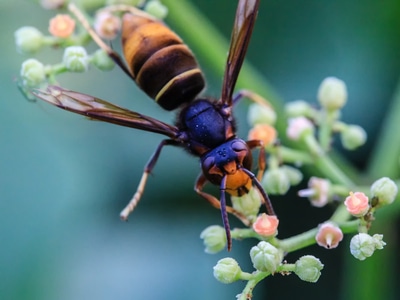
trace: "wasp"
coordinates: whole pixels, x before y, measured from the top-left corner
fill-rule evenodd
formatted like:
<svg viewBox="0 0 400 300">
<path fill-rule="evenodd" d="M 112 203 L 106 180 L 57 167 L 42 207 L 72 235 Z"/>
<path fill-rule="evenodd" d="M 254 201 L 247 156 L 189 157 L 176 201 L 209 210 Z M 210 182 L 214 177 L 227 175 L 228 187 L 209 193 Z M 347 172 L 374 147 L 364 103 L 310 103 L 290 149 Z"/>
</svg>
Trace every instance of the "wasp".
<svg viewBox="0 0 400 300">
<path fill-rule="evenodd" d="M 234 89 L 250 40 L 259 6 L 259 0 L 239 0 L 232 32 L 230 46 L 223 79 L 222 93 L 219 99 L 202 98 L 197 96 L 205 87 L 204 77 L 192 52 L 174 32 L 161 22 L 143 13 L 127 13 L 123 16 L 122 37 L 122 46 L 126 64 L 119 54 L 104 44 L 75 8 L 74 12 L 99 46 L 106 50 L 108 54 L 137 84 L 146 94 L 155 100 L 163 109 L 170 110 L 178 109 L 176 125 L 171 125 L 134 111 L 126 109 L 92 96 L 50 85 L 46 91 L 40 90 L 33 91 L 35 96 L 63 109 L 94 119 L 163 135 L 168 137 L 161 141 L 146 165 L 135 194 L 119 216 L 125 221 L 138 203 L 144 191 L 148 176 L 152 171 L 164 146 L 175 146 L 183 148 L 200 159 L 201 173 L 196 180 L 194 188 L 197 193 L 221 211 L 222 219 L 226 234 L 228 251 L 232 245 L 228 213 L 235 215 L 246 225 L 251 225 L 245 216 L 226 203 L 225 193 L 239 197 L 247 193 L 254 185 L 258 190 L 269 214 L 275 214 L 269 198 L 259 182 L 265 168 L 265 154 L 262 142 L 258 140 L 244 141 L 236 136 L 236 126 L 232 111 L 233 107 L 244 95 L 243 93 L 234 94 Z M 220 199 L 202 190 L 207 182 L 220 187 Z M 252 152 L 254 148 L 259 148 L 258 169 L 257 177 L 252 171 Z"/>
</svg>

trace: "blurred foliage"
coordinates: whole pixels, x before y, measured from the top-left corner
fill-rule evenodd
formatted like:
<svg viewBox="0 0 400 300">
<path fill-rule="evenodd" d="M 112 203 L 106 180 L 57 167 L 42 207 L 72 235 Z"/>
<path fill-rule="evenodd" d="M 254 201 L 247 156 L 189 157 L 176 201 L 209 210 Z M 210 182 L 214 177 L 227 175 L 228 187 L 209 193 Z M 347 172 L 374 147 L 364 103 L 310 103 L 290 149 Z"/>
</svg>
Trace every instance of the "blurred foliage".
<svg viewBox="0 0 400 300">
<path fill-rule="evenodd" d="M 101 123 L 92 122 L 41 103 L 29 103 L 18 91 L 16 83 L 21 62 L 27 58 L 15 52 L 13 32 L 23 25 L 32 25 L 46 32 L 48 19 L 55 13 L 42 10 L 35 2 L 19 0 L 13 1 L 0 0 L 0 11 L 2 30 L 0 130 L 0 204 L 1 210 L 0 299 L 141 299 L 232 299 L 242 288 L 241 283 L 228 286 L 220 284 L 212 276 L 212 267 L 225 253 L 212 256 L 204 254 L 199 234 L 204 227 L 220 221 L 220 214 L 191 191 L 198 169 L 197 160 L 172 148 L 164 151 L 149 183 L 143 199 L 127 225 L 119 221 L 118 214 L 135 189 L 145 163 L 160 140 L 159 136 Z M 302 98 L 314 103 L 318 85 L 325 76 L 336 76 L 346 81 L 349 92 L 349 102 L 342 114 L 344 120 L 364 127 L 368 133 L 368 144 L 354 153 L 342 152 L 361 170 L 365 170 L 379 137 L 398 82 L 400 66 L 400 4 L 397 0 L 335 1 L 262 1 L 256 26 L 248 54 L 248 63 L 267 79 L 284 101 Z M 384 250 L 363 262 L 357 262 L 348 254 L 348 241 L 343 242 L 338 249 L 330 251 L 315 247 L 297 252 L 296 256 L 311 253 L 320 258 L 325 265 L 320 281 L 314 285 L 302 282 L 294 276 L 269 278 L 255 290 L 255 300 L 264 297 L 287 299 L 296 297 L 300 291 L 310 299 L 371 299 L 396 299 L 400 295 L 397 272 L 400 267 L 398 255 L 398 211 L 387 218 L 392 222 L 377 222 L 374 231 L 383 232 L 388 245 Z M 60 80 L 65 87 L 96 95 L 118 104 L 167 121 L 173 120 L 173 114 L 164 112 L 147 99 L 118 69 L 106 74 L 93 70 L 89 73 L 63 76 Z M 210 21 L 204 25 L 214 26 L 221 31 L 221 44 L 196 43 L 196 27 L 176 25 L 172 11 L 168 21 L 184 38 L 197 54 L 208 79 L 208 94 L 218 97 L 224 62 L 209 64 L 206 53 L 216 48 L 221 48 L 221 56 L 225 56 L 235 9 L 231 1 L 203 1 L 193 1 L 195 8 Z M 317 210 L 293 194 L 286 197 L 274 197 L 273 202 L 281 220 L 279 234 L 283 237 L 313 227 L 331 214 L 329 208 Z M 244 270 L 250 270 L 248 255 L 249 243 L 234 242 L 232 256 L 242 258 L 239 262 Z M 236 113 L 242 136 L 246 133 L 245 104 L 240 104 Z M 48 50 L 37 57 L 50 62 L 57 61 L 62 52 Z M 368 294 L 361 293 L 359 288 L 364 286 Z"/>
</svg>

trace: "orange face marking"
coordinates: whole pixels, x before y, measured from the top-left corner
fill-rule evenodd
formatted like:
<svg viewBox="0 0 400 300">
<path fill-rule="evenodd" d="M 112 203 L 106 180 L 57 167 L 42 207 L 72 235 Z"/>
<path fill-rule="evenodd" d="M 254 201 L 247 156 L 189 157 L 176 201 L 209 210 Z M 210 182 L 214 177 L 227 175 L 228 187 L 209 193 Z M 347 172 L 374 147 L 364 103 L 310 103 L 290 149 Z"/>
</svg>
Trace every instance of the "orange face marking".
<svg viewBox="0 0 400 300">
<path fill-rule="evenodd" d="M 231 175 L 227 175 L 226 188 L 226 192 L 234 196 L 242 196 L 245 192 L 250 190 L 252 186 L 252 182 L 250 178 L 246 173 L 241 170 L 238 170 L 237 172 Z"/>
</svg>

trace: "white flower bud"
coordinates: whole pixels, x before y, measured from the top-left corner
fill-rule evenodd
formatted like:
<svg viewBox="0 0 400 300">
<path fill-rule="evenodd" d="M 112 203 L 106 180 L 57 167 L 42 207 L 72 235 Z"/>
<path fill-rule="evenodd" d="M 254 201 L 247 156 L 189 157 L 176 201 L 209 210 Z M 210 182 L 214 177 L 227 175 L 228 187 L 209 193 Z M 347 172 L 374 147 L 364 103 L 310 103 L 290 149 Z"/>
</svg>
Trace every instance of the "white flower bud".
<svg viewBox="0 0 400 300">
<path fill-rule="evenodd" d="M 276 121 L 277 117 L 276 112 L 270 107 L 254 103 L 249 106 L 247 117 L 248 123 L 252 126 L 256 125 L 257 124 L 265 124 L 274 125 Z"/>
<path fill-rule="evenodd" d="M 375 234 L 373 237 L 365 233 L 359 233 L 352 238 L 350 244 L 350 251 L 352 255 L 356 258 L 360 260 L 364 260 L 372 255 L 376 249 L 382 249 L 386 244 L 382 239 L 384 235 Z"/>
<path fill-rule="evenodd" d="M 214 277 L 220 282 L 228 284 L 236 281 L 240 279 L 240 275 L 242 272 L 240 267 L 236 260 L 232 259 L 234 258 L 224 258 L 218 261 L 216 266 L 215 264 L 213 269 L 214 271 Z"/>
<path fill-rule="evenodd" d="M 279 168 L 275 169 L 270 169 L 266 171 L 262 179 L 261 183 L 264 188 L 268 193 L 278 195 L 282 195 L 286 194 L 290 187 L 290 180 L 288 175 L 285 169 Z"/>
<path fill-rule="evenodd" d="M 146 5 L 144 9 L 147 13 L 148 13 L 159 19 L 163 19 L 167 16 L 168 12 L 168 8 L 164 5 L 158 0 L 150 0 Z"/>
<path fill-rule="evenodd" d="M 78 46 L 70 46 L 65 49 L 63 57 L 63 62 L 68 70 L 72 72 L 84 72 L 88 70 L 88 56 L 86 51 L 84 47 Z"/>
<path fill-rule="evenodd" d="M 283 258 L 283 253 L 275 247 L 269 243 L 264 241 L 260 241 L 256 246 L 252 247 L 250 251 L 250 255 L 254 268 L 260 271 L 274 273 L 280 264 Z"/>
<path fill-rule="evenodd" d="M 328 77 L 323 80 L 319 88 L 318 93 L 318 100 L 322 107 L 328 110 L 337 110 L 343 107 L 347 100 L 347 89 L 345 83 L 341 80 L 337 78 L 333 77 Z"/>
<path fill-rule="evenodd" d="M 355 125 L 349 125 L 345 127 L 345 128 L 341 133 L 341 141 L 344 148 L 349 150 L 353 150 L 365 144 L 367 137 L 367 135 L 365 131 L 361 126 Z"/>
<path fill-rule="evenodd" d="M 222 227 L 217 225 L 213 225 L 208 227 L 201 232 L 200 237 L 202 239 L 205 246 L 205 252 L 208 253 L 213 254 L 221 251 L 225 248 L 227 243 L 225 229 Z"/>
<path fill-rule="evenodd" d="M 46 77 L 44 65 L 39 61 L 35 59 L 29 59 L 25 61 L 24 61 L 21 67 L 20 76 L 21 74 L 22 80 L 22 84 L 27 87 L 38 87 L 40 84 L 44 82 Z"/>
<path fill-rule="evenodd" d="M 100 49 L 98 49 L 91 58 L 91 63 L 96 66 L 96 67 L 102 71 L 108 71 L 113 69 L 115 65 L 114 61 L 112 60 L 104 50 Z"/>
<path fill-rule="evenodd" d="M 397 195 L 398 191 L 398 187 L 394 181 L 387 177 L 383 177 L 376 181 L 372 184 L 370 189 L 372 197 L 372 202 L 377 201 L 377 203 L 373 203 L 374 206 L 379 206 L 391 204 L 395 199 Z"/>
<path fill-rule="evenodd" d="M 313 256 L 309 255 L 305 255 L 300 258 L 300 259 L 296 261 L 295 265 L 295 269 L 294 271 L 295 273 L 301 280 L 314 283 L 317 282 L 321 274 L 321 270 L 322 270 L 324 266 L 319 259 Z"/>
<path fill-rule="evenodd" d="M 17 51 L 23 54 L 31 54 L 37 52 L 43 46 L 43 42 L 44 36 L 39 30 L 34 27 L 29 26 L 25 26 L 18 29 L 14 34 Z"/>
</svg>

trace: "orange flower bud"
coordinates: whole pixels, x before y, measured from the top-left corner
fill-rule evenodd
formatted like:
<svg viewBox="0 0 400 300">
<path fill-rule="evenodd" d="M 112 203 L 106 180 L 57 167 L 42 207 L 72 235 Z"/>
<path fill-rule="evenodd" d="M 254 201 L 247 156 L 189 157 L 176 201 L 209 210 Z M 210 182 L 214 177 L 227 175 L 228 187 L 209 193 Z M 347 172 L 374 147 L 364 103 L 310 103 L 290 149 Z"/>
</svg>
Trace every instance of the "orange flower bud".
<svg viewBox="0 0 400 300">
<path fill-rule="evenodd" d="M 369 202 L 368 198 L 364 193 L 360 192 L 350 192 L 350 195 L 345 199 L 344 203 L 349 213 L 353 215 L 353 216 L 360 217 L 364 216 L 368 211 L 370 206 L 369 207 Z"/>
<path fill-rule="evenodd" d="M 276 140 L 277 134 L 276 129 L 270 125 L 266 124 L 257 124 L 249 131 L 248 138 L 250 140 L 261 140 L 264 144 L 266 146 L 271 144 Z"/>
<path fill-rule="evenodd" d="M 279 222 L 278 218 L 274 215 L 267 215 L 266 213 L 262 213 L 264 214 L 259 215 L 253 225 L 253 230 L 258 234 L 264 236 L 273 236 L 277 234 L 277 229 Z"/>
<path fill-rule="evenodd" d="M 75 28 L 75 22 L 69 15 L 65 14 L 59 14 L 50 20 L 48 29 L 51 34 L 56 37 L 63 38 L 67 38 L 72 35 L 73 32 Z"/>
</svg>

